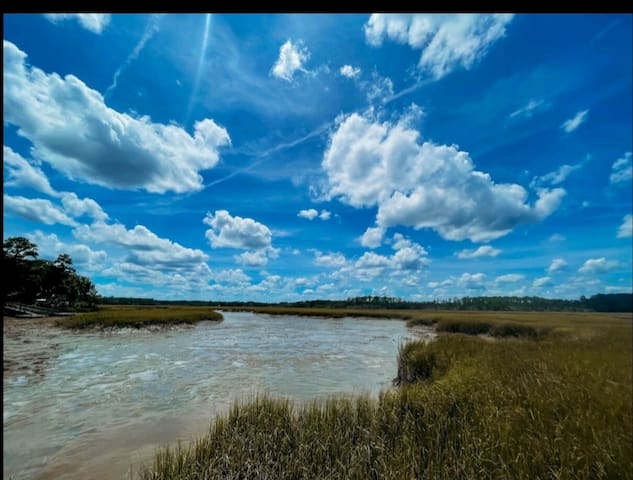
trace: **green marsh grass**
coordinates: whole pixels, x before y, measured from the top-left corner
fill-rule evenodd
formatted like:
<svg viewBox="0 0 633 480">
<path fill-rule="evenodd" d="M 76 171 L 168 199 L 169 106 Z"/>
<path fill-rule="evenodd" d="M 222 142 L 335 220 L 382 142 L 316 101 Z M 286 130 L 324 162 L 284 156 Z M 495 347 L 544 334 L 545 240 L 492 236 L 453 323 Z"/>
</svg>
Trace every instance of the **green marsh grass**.
<svg viewBox="0 0 633 480">
<path fill-rule="evenodd" d="M 139 328 L 154 325 L 163 326 L 181 324 L 193 324 L 205 320 L 219 321 L 223 319 L 222 314 L 209 307 L 173 307 L 139 307 L 103 308 L 97 311 L 56 319 L 56 325 L 74 329 L 120 327 L 128 327 Z"/>
<path fill-rule="evenodd" d="M 633 479 L 632 340 L 631 315 L 564 314 L 512 315 L 493 313 L 470 316 L 451 312 L 454 320 L 485 321 L 495 325 L 521 325 L 543 330 L 541 337 L 514 335 L 491 341 L 474 336 L 442 334 L 432 343 L 412 342 L 400 348 L 398 363 L 399 387 L 382 392 L 378 397 L 332 398 L 326 401 L 299 405 L 288 400 L 261 395 L 237 404 L 213 422 L 207 435 L 193 443 L 159 450 L 152 464 L 140 473 L 140 480 L 211 479 L 511 479 Z"/>
</svg>

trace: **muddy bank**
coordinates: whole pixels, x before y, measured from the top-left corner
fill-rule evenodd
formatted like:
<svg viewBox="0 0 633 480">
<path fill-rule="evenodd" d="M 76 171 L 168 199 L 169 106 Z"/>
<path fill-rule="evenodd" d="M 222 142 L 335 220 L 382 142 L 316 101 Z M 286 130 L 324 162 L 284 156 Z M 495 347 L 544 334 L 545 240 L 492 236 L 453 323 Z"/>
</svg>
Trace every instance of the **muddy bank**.
<svg viewBox="0 0 633 480">
<path fill-rule="evenodd" d="M 55 317 L 31 318 L 19 318 L 8 316 L 3 316 L 3 374 L 5 381 L 9 376 L 17 377 L 18 381 L 23 377 L 29 376 L 38 377 L 42 375 L 48 362 L 55 356 L 60 346 L 57 340 L 63 333 L 54 325 Z"/>
</svg>

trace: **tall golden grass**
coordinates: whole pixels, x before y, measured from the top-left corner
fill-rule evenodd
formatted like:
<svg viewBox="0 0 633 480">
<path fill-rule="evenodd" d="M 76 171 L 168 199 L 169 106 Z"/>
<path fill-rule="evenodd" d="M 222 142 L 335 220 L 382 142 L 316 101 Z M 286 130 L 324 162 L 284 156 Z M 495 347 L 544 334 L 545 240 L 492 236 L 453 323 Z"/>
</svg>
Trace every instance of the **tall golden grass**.
<svg viewBox="0 0 633 480">
<path fill-rule="evenodd" d="M 377 400 L 365 396 L 333 399 L 300 406 L 288 400 L 263 395 L 235 404 L 230 412 L 214 420 L 207 435 L 192 444 L 162 449 L 140 475 L 140 480 L 209 479 L 404 479 L 417 478 L 440 479 L 534 479 L 538 478 L 609 479 L 633 479 L 632 354 L 631 315 L 465 313 L 450 312 L 453 321 L 462 324 L 488 322 L 491 326 L 514 325 L 542 330 L 541 336 L 513 335 L 493 341 L 467 335 L 443 334 L 433 343 L 414 342 L 401 347 L 398 362 L 399 387 L 381 393 Z M 446 313 L 433 321 L 438 324 L 449 319 Z"/>
</svg>

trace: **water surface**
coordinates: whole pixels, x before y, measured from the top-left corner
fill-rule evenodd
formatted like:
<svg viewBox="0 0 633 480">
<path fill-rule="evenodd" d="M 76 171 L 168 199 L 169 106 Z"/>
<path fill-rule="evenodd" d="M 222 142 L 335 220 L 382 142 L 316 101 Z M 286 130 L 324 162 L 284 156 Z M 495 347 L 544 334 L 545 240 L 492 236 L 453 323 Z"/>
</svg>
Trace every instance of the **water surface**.
<svg viewBox="0 0 633 480">
<path fill-rule="evenodd" d="M 180 440 L 189 440 L 205 433 L 214 415 L 224 410 L 236 400 L 264 392 L 301 401 L 335 395 L 376 392 L 389 387 L 395 374 L 398 345 L 416 335 L 402 321 L 358 318 L 331 319 L 265 315 L 242 312 L 224 312 L 224 323 L 204 322 L 192 327 L 158 332 L 126 329 L 110 334 L 95 332 L 72 333 L 49 327 L 33 336 L 30 344 L 5 336 L 4 361 L 28 347 L 50 352 L 45 361 L 35 354 L 35 365 L 4 375 L 4 428 L 3 469 L 5 478 L 12 474 L 17 479 L 109 479 L 129 478 L 129 473 L 151 457 L 157 447 Z"/>
</svg>

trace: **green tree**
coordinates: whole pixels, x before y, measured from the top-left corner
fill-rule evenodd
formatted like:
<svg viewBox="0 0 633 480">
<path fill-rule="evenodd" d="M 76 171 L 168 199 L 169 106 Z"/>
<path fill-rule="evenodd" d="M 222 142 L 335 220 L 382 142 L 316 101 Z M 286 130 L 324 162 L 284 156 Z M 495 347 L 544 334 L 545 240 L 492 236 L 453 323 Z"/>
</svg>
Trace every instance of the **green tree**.
<svg viewBox="0 0 633 480">
<path fill-rule="evenodd" d="M 98 294 L 96 288 L 90 279 L 77 274 L 71 257 L 65 253 L 59 254 L 55 261 L 43 260 L 38 258 L 37 246 L 24 237 L 10 237 L 3 242 L 2 270 L 6 279 L 2 293 L 4 302 L 9 300 L 27 303 L 33 303 L 39 298 L 44 298 L 51 307 L 94 307 L 98 299 Z"/>
<path fill-rule="evenodd" d="M 26 237 L 11 237 L 3 242 L 3 259 L 22 261 L 26 260 L 27 256 L 33 259 L 39 256 L 37 249 L 37 245 L 31 242 Z"/>
<path fill-rule="evenodd" d="M 32 261 L 38 257 L 37 246 L 24 237 L 11 237 L 3 241 L 2 269 L 5 280 L 3 283 L 2 296 L 3 302 L 10 300 L 15 300 L 23 302 L 29 302 L 34 300 L 37 293 L 34 283 L 34 279 L 32 273 Z"/>
</svg>

